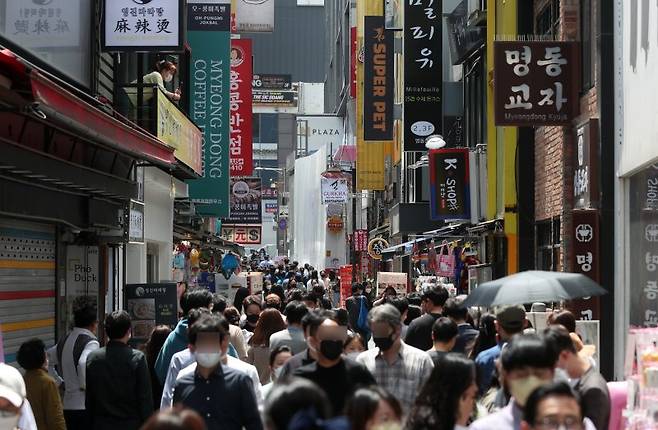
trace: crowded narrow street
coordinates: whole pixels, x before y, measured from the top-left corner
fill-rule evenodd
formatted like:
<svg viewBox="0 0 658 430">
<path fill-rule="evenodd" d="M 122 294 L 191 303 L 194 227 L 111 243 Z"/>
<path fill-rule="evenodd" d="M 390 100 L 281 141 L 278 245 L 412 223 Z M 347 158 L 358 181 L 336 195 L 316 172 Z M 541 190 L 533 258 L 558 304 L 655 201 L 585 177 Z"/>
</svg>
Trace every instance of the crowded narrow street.
<svg viewBox="0 0 658 430">
<path fill-rule="evenodd" d="M 658 430 L 658 108 L 658 2 L 631 0 L 0 0 L 0 430 Z"/>
</svg>

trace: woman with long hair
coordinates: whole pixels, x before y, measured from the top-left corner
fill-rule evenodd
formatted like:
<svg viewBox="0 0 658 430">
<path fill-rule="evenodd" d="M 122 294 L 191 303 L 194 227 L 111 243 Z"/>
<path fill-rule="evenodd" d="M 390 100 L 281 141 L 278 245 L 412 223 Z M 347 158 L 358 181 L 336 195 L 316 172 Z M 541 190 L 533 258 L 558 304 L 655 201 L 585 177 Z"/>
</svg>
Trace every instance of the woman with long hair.
<svg viewBox="0 0 658 430">
<path fill-rule="evenodd" d="M 261 384 L 265 385 L 271 381 L 271 372 L 269 360 L 270 356 L 269 344 L 270 336 L 274 333 L 286 329 L 286 324 L 278 310 L 271 308 L 261 312 L 260 317 L 254 330 L 254 334 L 248 342 L 247 362 L 255 366 L 258 372 Z"/>
<path fill-rule="evenodd" d="M 151 385 L 153 401 L 153 405 L 160 405 L 163 391 L 163 387 L 156 375 L 154 368 L 157 357 L 161 349 L 172 330 L 167 325 L 159 325 L 154 328 L 148 340 L 144 346 L 144 351 L 148 364 L 151 377 Z"/>
<path fill-rule="evenodd" d="M 440 358 L 433 370 L 431 375 L 418 396 L 406 423 L 405 430 L 431 429 L 438 430 L 465 430 L 472 415 L 478 390 L 476 382 L 476 371 L 474 362 L 457 353 L 449 353 Z"/>
<path fill-rule="evenodd" d="M 374 387 L 361 388 L 356 391 L 347 405 L 345 414 L 350 422 L 352 430 L 371 430 L 401 428 L 402 412 L 400 404 L 396 398 L 387 391 L 381 387 L 373 386 Z"/>
<path fill-rule="evenodd" d="M 495 316 L 489 313 L 485 313 L 480 317 L 478 326 L 479 334 L 476 338 L 473 348 L 471 352 L 470 358 L 475 359 L 479 353 L 488 349 L 496 345 L 497 341 L 496 339 Z"/>
</svg>

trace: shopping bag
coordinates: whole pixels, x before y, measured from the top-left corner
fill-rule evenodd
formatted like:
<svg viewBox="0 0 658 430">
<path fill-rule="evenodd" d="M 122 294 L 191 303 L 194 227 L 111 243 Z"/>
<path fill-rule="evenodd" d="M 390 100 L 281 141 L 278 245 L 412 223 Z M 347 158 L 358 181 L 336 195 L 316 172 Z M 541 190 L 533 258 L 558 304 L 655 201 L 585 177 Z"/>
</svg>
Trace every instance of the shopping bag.
<svg viewBox="0 0 658 430">
<path fill-rule="evenodd" d="M 447 245 L 441 247 L 439 252 L 438 259 L 438 267 L 437 274 L 442 277 L 454 277 L 454 270 L 455 262 L 454 255 L 450 251 L 449 247 Z"/>
</svg>

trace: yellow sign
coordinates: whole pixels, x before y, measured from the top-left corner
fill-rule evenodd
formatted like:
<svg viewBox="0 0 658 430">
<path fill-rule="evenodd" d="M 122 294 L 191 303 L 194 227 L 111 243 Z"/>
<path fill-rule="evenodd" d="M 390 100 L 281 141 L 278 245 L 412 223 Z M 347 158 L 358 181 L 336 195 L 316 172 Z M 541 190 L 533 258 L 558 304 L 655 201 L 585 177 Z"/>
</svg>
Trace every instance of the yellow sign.
<svg viewBox="0 0 658 430">
<path fill-rule="evenodd" d="M 373 238 L 368 244 L 368 253 L 371 258 L 378 260 L 382 259 L 382 251 L 389 247 L 389 243 L 385 239 L 381 238 Z"/>
<path fill-rule="evenodd" d="M 162 141 L 175 149 L 174 155 L 180 161 L 186 165 L 199 175 L 202 174 L 201 156 L 202 134 L 201 130 L 179 110 L 177 106 L 172 103 L 162 91 L 156 90 L 157 94 L 157 137 Z"/>
</svg>

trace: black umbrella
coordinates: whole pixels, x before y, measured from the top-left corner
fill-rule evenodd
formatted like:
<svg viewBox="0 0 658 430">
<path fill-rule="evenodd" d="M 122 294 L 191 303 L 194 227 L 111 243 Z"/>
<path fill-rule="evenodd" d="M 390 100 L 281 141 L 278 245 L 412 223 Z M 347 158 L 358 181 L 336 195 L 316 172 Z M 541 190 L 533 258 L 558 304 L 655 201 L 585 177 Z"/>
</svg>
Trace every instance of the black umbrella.
<svg viewBox="0 0 658 430">
<path fill-rule="evenodd" d="M 589 278 L 581 274 L 543 271 L 526 271 L 481 284 L 468 296 L 464 303 L 467 306 L 479 306 L 490 307 L 502 305 L 512 305 L 539 302 L 551 302 L 562 301 L 607 294 L 606 290 Z"/>
</svg>

